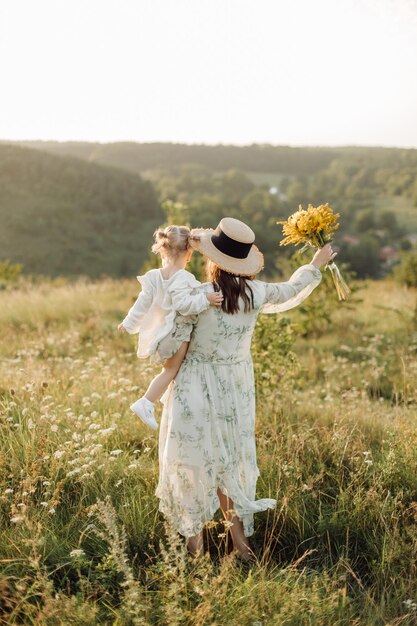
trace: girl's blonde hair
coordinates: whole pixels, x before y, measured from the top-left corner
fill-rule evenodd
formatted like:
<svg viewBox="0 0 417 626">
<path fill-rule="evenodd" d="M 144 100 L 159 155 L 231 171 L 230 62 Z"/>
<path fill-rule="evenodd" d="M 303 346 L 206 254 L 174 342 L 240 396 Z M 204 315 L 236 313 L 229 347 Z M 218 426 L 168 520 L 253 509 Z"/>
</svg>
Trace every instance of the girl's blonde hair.
<svg viewBox="0 0 417 626">
<path fill-rule="evenodd" d="M 152 252 L 156 254 L 161 254 L 162 252 L 169 258 L 174 259 L 188 251 L 191 248 L 190 243 L 190 229 L 185 226 L 170 225 L 164 229 L 157 229 L 154 233 L 155 242 L 152 247 Z"/>
</svg>

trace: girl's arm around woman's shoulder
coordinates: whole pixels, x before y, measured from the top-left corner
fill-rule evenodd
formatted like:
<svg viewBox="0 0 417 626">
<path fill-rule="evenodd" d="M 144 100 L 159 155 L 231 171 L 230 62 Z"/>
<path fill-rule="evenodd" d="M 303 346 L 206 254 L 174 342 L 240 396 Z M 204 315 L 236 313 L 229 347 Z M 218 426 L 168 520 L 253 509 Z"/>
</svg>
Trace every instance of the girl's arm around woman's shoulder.
<svg viewBox="0 0 417 626">
<path fill-rule="evenodd" d="M 176 279 L 170 286 L 168 291 L 170 295 L 173 309 L 184 316 L 198 314 L 207 309 L 211 304 L 209 299 L 207 290 L 202 288 L 202 283 L 195 278 L 194 275 L 186 270 L 177 273 Z"/>
<path fill-rule="evenodd" d="M 142 289 L 137 298 L 124 319 L 120 324 L 125 330 L 131 334 L 134 334 L 139 332 L 142 320 L 144 316 L 148 311 L 152 303 L 154 295 L 153 280 L 152 274 L 156 270 L 151 270 L 144 275 L 135 277 L 141 283 Z"/>
<path fill-rule="evenodd" d="M 271 283 L 259 281 L 264 287 L 265 294 L 263 306 L 260 312 L 267 313 L 275 313 L 285 311 L 295 307 L 302 303 L 319 284 L 322 279 L 322 274 L 319 268 L 311 263 L 300 266 L 291 276 L 288 281 L 283 282 Z"/>
</svg>

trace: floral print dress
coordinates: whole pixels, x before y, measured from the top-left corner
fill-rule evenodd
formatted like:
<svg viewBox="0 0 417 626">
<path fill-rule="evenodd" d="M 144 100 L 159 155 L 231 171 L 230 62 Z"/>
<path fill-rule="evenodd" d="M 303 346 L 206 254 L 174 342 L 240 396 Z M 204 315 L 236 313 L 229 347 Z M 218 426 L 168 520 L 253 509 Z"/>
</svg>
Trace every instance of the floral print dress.
<svg viewBox="0 0 417 626">
<path fill-rule="evenodd" d="M 275 313 L 294 307 L 304 300 L 321 281 L 321 272 L 311 263 L 299 267 L 287 282 L 269 283 L 257 280 L 249 282 L 254 294 L 254 309 L 246 313 L 242 309 L 236 314 L 228 314 L 216 307 L 210 307 L 198 316 L 187 354 L 177 375 L 165 395 L 159 435 L 159 480 L 155 494 L 160 498 L 159 509 L 169 520 L 177 531 L 185 537 L 197 535 L 220 507 L 217 488 L 232 499 L 236 513 L 243 523 L 245 536 L 251 536 L 254 531 L 254 513 L 275 507 L 277 500 L 270 498 L 256 499 L 256 484 L 259 473 L 256 457 L 255 428 L 255 388 L 253 367 L 250 348 L 257 317 L 260 312 Z M 201 290 L 213 291 L 212 284 L 202 284 Z"/>
</svg>

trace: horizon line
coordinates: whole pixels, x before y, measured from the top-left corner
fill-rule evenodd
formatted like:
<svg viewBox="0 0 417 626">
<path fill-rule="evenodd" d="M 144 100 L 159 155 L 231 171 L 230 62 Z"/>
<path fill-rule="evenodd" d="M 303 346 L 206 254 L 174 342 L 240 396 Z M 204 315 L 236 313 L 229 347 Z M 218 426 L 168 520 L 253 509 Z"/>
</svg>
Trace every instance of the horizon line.
<svg viewBox="0 0 417 626">
<path fill-rule="evenodd" d="M 204 147 L 236 147 L 240 148 L 258 146 L 267 146 L 275 148 L 303 148 L 307 149 L 346 148 L 393 149 L 406 150 L 416 150 L 417 146 L 390 145 L 380 144 L 299 144 L 259 142 L 243 143 L 227 143 L 219 142 L 215 143 L 207 142 L 192 142 L 168 140 L 163 140 L 141 141 L 133 139 L 124 139 L 105 141 L 101 140 L 79 139 L 20 139 L 0 138 L 0 143 L 45 143 L 74 144 L 78 143 L 107 145 L 122 144 L 153 145 L 172 145 Z"/>
</svg>

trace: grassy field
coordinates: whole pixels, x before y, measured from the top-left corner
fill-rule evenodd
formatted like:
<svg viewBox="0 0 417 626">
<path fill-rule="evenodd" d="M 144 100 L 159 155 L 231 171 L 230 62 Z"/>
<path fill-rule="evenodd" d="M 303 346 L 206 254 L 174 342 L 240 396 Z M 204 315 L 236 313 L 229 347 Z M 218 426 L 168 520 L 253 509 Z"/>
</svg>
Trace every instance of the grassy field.
<svg viewBox="0 0 417 626">
<path fill-rule="evenodd" d="M 136 337 L 121 335 L 114 330 L 136 296 L 137 284 L 135 280 L 68 283 L 60 279 L 35 286 L 23 283 L 18 289 L 0 292 L 0 488 L 1 510 L 0 543 L 0 623 L 43 625 L 77 624 L 218 626 L 343 625 L 408 625 L 417 624 L 417 345 L 416 292 L 388 281 L 363 284 L 350 307 L 340 306 L 322 323 L 309 309 L 259 318 L 253 353 L 257 388 L 258 497 L 277 497 L 277 510 L 257 514 L 251 541 L 259 562 L 248 569 L 239 565 L 230 553 L 230 541 L 219 511 L 205 533 L 208 553 L 198 564 L 188 560 L 183 542 L 162 520 L 154 494 L 158 469 L 157 434 L 138 421 L 127 407 L 143 392 L 154 371 L 135 357 Z"/>
</svg>

